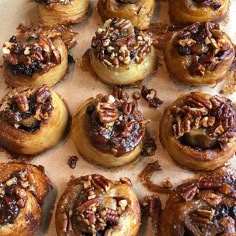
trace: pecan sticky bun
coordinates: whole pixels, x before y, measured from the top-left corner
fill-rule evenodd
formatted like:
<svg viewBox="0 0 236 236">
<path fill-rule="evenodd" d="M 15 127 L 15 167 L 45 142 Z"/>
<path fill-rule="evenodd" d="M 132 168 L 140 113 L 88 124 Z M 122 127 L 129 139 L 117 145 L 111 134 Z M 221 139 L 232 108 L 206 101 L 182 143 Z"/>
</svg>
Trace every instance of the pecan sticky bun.
<svg viewBox="0 0 236 236">
<path fill-rule="evenodd" d="M 203 175 L 177 187 L 175 191 L 170 195 L 162 214 L 161 221 L 161 235 L 164 236 L 207 236 L 205 235 L 214 236 L 232 236 L 236 235 L 236 175 L 235 170 L 220 169 L 212 173 Z"/>
<path fill-rule="evenodd" d="M 22 163 L 8 162 L 10 163 L 0 163 L 0 235 L 5 236 L 20 235 L 29 236 L 33 236 L 38 229 L 41 223 L 42 219 L 42 211 L 41 206 L 45 197 L 52 188 L 52 184 L 48 178 L 44 173 L 44 170 L 40 167 L 28 164 Z"/>
<path fill-rule="evenodd" d="M 55 219 L 56 223 L 57 236 L 72 235 L 77 236 L 110 235 L 117 236 L 123 235 L 136 236 L 138 233 L 141 221 L 140 207 L 137 197 L 131 188 L 131 181 L 127 178 L 120 178 L 120 181 L 114 181 L 107 179 L 103 176 L 98 174 L 92 174 L 94 175 L 89 175 L 71 179 L 65 191 L 61 197 L 57 206 Z"/>
<path fill-rule="evenodd" d="M 97 5 L 99 14 L 102 18 L 104 21 L 111 18 L 116 17 L 122 18 L 125 19 L 130 20 L 134 26 L 141 30 L 146 29 L 149 27 L 154 10 L 155 6 L 155 0 L 99 0 Z"/>
<path fill-rule="evenodd" d="M 224 97 L 214 96 L 209 94 L 198 92 L 194 92 L 180 97 L 171 105 L 167 108 L 162 118 L 160 126 L 160 138 L 162 143 L 166 148 L 172 158 L 184 166 L 194 170 L 212 170 L 222 165 L 233 156 L 236 150 L 236 110 L 231 100 Z"/>
<path fill-rule="evenodd" d="M 0 146 L 12 153 L 30 155 L 35 155 L 45 151 L 53 146 L 61 139 L 65 132 L 68 120 L 68 113 L 67 108 L 61 98 L 47 86 L 45 85 L 40 87 L 19 87 L 7 93 L 0 103 Z"/>
<path fill-rule="evenodd" d="M 203 22 L 212 21 L 217 22 L 225 18 L 228 12 L 229 7 L 230 3 L 230 0 L 177 0 L 179 1 L 173 0 L 169 0 L 169 14 L 172 22 L 176 24 L 188 24 L 196 22 Z"/>
<path fill-rule="evenodd" d="M 124 85 L 131 84 L 144 79 L 151 73 L 155 71 L 157 67 L 157 57 L 154 49 L 152 45 L 152 41 L 150 35 L 147 33 L 136 29 L 129 20 L 114 18 L 106 21 L 104 25 L 96 31 L 96 36 L 93 37 L 91 45 L 90 56 L 91 65 L 100 79 L 109 84 Z"/>
<path fill-rule="evenodd" d="M 171 76 L 178 81 L 188 84 L 195 85 L 205 85 L 214 84 L 222 80 L 223 80 L 233 61 L 235 56 L 235 50 L 229 37 L 226 33 L 222 32 L 218 24 L 209 22 L 205 23 L 195 23 L 178 32 L 174 33 L 171 40 L 167 44 L 165 51 L 165 59 L 168 70 Z"/>
<path fill-rule="evenodd" d="M 23 86 L 27 86 L 48 84 L 50 86 L 54 85 L 65 77 L 68 67 L 68 51 L 66 46 L 71 47 L 75 44 L 75 40 L 73 39 L 74 33 L 70 31 L 65 27 L 62 26 L 51 30 L 40 27 L 32 27 L 24 25 L 20 25 L 17 29 L 16 34 L 11 37 L 8 42 L 4 42 L 2 50 L 4 63 L 3 64 L 4 75 L 6 80 L 6 83 L 14 87 Z"/>
<path fill-rule="evenodd" d="M 52 26 L 62 25 L 66 25 L 78 23 L 85 19 L 89 8 L 89 0 L 36 0 L 34 1 L 38 3 L 38 11 L 41 23 L 45 25 Z"/>
<path fill-rule="evenodd" d="M 138 157 L 142 149 L 145 132 L 145 128 L 147 121 L 144 120 L 141 113 L 138 109 L 136 101 L 128 102 L 128 94 L 119 88 L 115 88 L 113 95 L 97 96 L 96 98 L 92 98 L 86 101 L 79 109 L 73 120 L 72 129 L 72 135 L 78 151 L 86 160 L 105 167 L 112 167 L 121 166 L 133 160 Z"/>
</svg>

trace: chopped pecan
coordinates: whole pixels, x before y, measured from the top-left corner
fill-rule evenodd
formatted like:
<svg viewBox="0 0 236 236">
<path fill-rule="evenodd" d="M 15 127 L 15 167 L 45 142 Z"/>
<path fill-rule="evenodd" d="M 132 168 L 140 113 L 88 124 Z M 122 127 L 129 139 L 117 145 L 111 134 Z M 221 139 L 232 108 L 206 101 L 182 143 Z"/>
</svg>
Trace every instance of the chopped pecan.
<svg viewBox="0 0 236 236">
<path fill-rule="evenodd" d="M 144 140 L 143 147 L 141 153 L 144 156 L 152 156 L 154 155 L 157 148 L 157 146 L 154 139 L 151 137 L 145 137 Z"/>
<path fill-rule="evenodd" d="M 38 103 L 44 103 L 49 99 L 51 99 L 51 94 L 48 86 L 46 85 L 45 85 L 39 89 L 36 94 L 36 99 Z"/>
<path fill-rule="evenodd" d="M 109 123 L 113 122 L 118 119 L 119 115 L 117 112 L 116 107 L 114 104 L 109 103 L 99 102 L 96 108 L 96 109 L 98 112 L 100 121 L 103 123 Z"/>
<path fill-rule="evenodd" d="M 232 217 L 228 216 L 226 217 L 225 217 L 220 220 L 220 224 L 222 227 L 224 231 L 223 232 L 223 236 L 228 236 L 226 235 L 232 236 L 230 235 L 234 236 L 236 233 L 236 227 L 235 229 L 236 225 L 235 221 Z"/>
<path fill-rule="evenodd" d="M 198 187 L 193 183 L 192 184 L 184 185 L 181 186 L 180 195 L 186 202 L 191 201 L 193 200 L 196 195 L 199 191 Z"/>
<path fill-rule="evenodd" d="M 215 177 L 209 176 L 203 176 L 201 177 L 200 177 L 198 185 L 200 189 L 216 189 L 220 188 L 223 184 L 224 179 L 222 178 L 224 177 L 218 176 L 220 177 L 214 176 Z"/>
<path fill-rule="evenodd" d="M 110 208 L 106 208 L 106 213 L 105 217 L 106 221 L 110 222 L 112 224 L 118 224 L 119 220 L 120 216 L 119 218 L 117 210 L 114 210 Z"/>
<path fill-rule="evenodd" d="M 201 209 L 199 209 L 195 211 L 194 214 L 195 214 L 200 217 L 198 219 L 200 220 L 201 219 L 206 222 L 207 221 L 208 223 L 212 220 L 214 215 L 214 211 L 213 209 L 209 210 Z M 196 217 L 195 219 L 197 219 Z"/>
<path fill-rule="evenodd" d="M 113 90 L 113 96 L 119 100 L 126 101 L 129 99 L 129 96 L 122 88 L 118 87 L 114 87 Z"/>
<path fill-rule="evenodd" d="M 190 104 L 193 104 L 201 107 L 203 106 L 207 108 L 208 109 L 212 109 L 212 104 L 210 100 L 199 95 L 200 94 L 196 92 L 192 92 L 191 94 L 186 97 L 186 102 L 188 102 L 189 100 Z"/>
<path fill-rule="evenodd" d="M 204 66 L 198 62 L 193 62 L 195 63 L 192 63 L 188 69 L 189 69 L 190 74 L 194 76 L 194 75 L 203 76 L 205 75 L 205 72 L 206 70 Z"/>
<path fill-rule="evenodd" d="M 123 112 L 125 115 L 129 115 L 129 114 L 133 113 L 134 109 L 135 111 L 136 105 L 135 101 L 131 101 L 133 102 L 125 102 L 122 104 L 122 108 Z"/>
<path fill-rule="evenodd" d="M 157 108 L 164 102 L 160 100 L 156 95 L 156 90 L 152 89 L 148 89 L 146 86 L 142 86 L 141 94 L 143 98 L 147 101 L 148 101 L 150 107 Z"/>
<path fill-rule="evenodd" d="M 105 191 L 106 193 L 109 189 L 111 185 L 111 181 L 105 178 L 104 176 L 100 175 L 94 175 L 96 174 L 92 175 L 92 182 L 95 187 L 100 191 Z"/>
<path fill-rule="evenodd" d="M 221 195 L 217 194 L 216 194 L 213 192 L 201 192 L 199 195 L 200 198 L 205 201 L 212 207 L 216 208 L 222 201 L 223 200 Z"/>
<path fill-rule="evenodd" d="M 29 110 L 29 103 L 27 97 L 24 95 L 20 96 L 19 96 L 15 98 L 15 100 L 17 104 L 18 108 L 20 112 L 25 112 Z"/>
<path fill-rule="evenodd" d="M 83 212 L 92 206 L 94 206 L 99 205 L 102 201 L 102 199 L 98 198 L 94 198 L 96 199 L 92 199 L 85 202 L 78 207 L 79 212 Z"/>
</svg>

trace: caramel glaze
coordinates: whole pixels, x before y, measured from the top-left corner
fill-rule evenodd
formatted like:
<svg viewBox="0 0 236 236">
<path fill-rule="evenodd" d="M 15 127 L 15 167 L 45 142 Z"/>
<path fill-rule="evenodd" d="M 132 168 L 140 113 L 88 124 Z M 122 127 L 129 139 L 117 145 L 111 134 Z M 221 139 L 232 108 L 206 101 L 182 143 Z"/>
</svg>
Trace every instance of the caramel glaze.
<svg viewBox="0 0 236 236">
<path fill-rule="evenodd" d="M 236 114 L 235 108 L 231 100 L 223 97 L 209 95 L 209 94 L 198 92 L 193 92 L 179 98 L 168 108 L 166 110 L 161 121 L 160 130 L 160 138 L 161 142 L 167 150 L 172 158 L 186 167 L 196 170 L 213 170 L 222 165 L 234 155 L 235 151 L 235 128 L 236 122 L 235 118 Z"/>
<path fill-rule="evenodd" d="M 58 95 L 46 85 L 42 86 L 36 87 L 19 87 L 11 91 L 1 100 L 0 107 L 0 145 L 11 153 L 15 153 L 29 155 L 35 155 L 49 149 L 59 141 L 65 132 L 68 121 L 68 112 L 66 107 Z"/>
<path fill-rule="evenodd" d="M 28 236 L 33 235 L 38 228 L 41 222 L 42 217 L 41 206 L 40 206 L 43 202 L 43 200 L 47 194 L 52 188 L 51 182 L 44 173 L 44 169 L 40 167 L 22 163 L 8 162 L 10 163 L 0 163 L 0 235 L 10 236 L 11 235 L 24 235 Z"/>
<path fill-rule="evenodd" d="M 76 235 L 84 235 L 88 236 L 97 235 L 122 235 L 136 236 L 138 232 L 140 224 L 140 208 L 138 200 L 131 188 L 131 183 L 129 179 L 125 178 L 120 178 L 120 181 L 114 181 L 107 179 L 104 176 L 97 174 L 85 176 L 77 178 L 71 178 L 66 190 L 61 197 L 57 206 L 56 215 L 56 227 L 58 236 L 62 236 L 67 234 Z"/>
<path fill-rule="evenodd" d="M 135 101 L 129 102 L 125 100 L 120 99 L 111 95 L 107 96 L 103 96 L 100 101 L 97 101 L 97 103 L 88 106 L 86 112 L 86 122 L 89 135 L 91 141 L 94 146 L 100 150 L 104 152 L 112 153 L 117 157 L 121 156 L 126 153 L 132 151 L 142 140 L 144 136 L 145 132 L 145 126 L 143 118 L 141 112 L 137 110 L 137 105 Z M 123 91 L 117 87 L 119 91 Z"/>
<path fill-rule="evenodd" d="M 235 170 L 223 168 L 208 174 L 205 174 L 196 179 L 190 181 L 177 187 L 175 191 L 170 196 L 163 211 L 161 221 L 161 235 L 170 236 L 186 236 L 209 235 L 213 236 L 218 235 L 235 235 L 236 231 L 236 208 L 235 204 L 236 200 L 236 179 Z"/>
</svg>

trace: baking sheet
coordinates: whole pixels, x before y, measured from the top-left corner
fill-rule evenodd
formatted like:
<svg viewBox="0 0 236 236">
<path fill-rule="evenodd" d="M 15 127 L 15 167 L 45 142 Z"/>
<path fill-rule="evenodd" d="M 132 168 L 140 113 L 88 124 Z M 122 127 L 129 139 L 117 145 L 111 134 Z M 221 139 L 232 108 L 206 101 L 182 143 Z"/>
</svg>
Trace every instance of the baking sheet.
<svg viewBox="0 0 236 236">
<path fill-rule="evenodd" d="M 157 149 L 155 156 L 141 158 L 136 162 L 123 167 L 110 170 L 95 166 L 85 161 L 79 155 L 74 145 L 70 133 L 64 140 L 51 150 L 34 158 L 31 163 L 44 166 L 47 174 L 53 183 L 54 189 L 45 200 L 43 223 L 37 235 L 45 235 L 56 236 L 54 217 L 56 204 L 67 184 L 71 175 L 78 176 L 96 173 L 101 174 L 111 179 L 118 179 L 122 176 L 126 176 L 130 178 L 133 184 L 133 188 L 140 200 L 146 195 L 152 194 L 143 187 L 137 176 L 148 163 L 158 160 L 163 170 L 153 175 L 153 182 L 160 183 L 168 178 L 174 186 L 180 184 L 184 179 L 192 177 L 194 173 L 190 171 L 183 169 L 175 164 L 161 145 L 159 141 L 159 122 L 165 108 L 176 99 L 179 94 L 197 89 L 215 94 L 220 90 L 220 86 L 195 88 L 182 86 L 169 79 L 163 58 L 159 51 L 160 61 L 160 65 L 156 73 L 146 80 L 144 84 L 157 90 L 158 95 L 164 102 L 159 109 L 155 109 L 149 108 L 147 103 L 142 100 L 139 101 L 140 107 L 143 112 L 146 119 L 150 119 L 149 132 L 156 137 Z M 55 91 L 62 95 L 66 101 L 72 115 L 74 115 L 77 108 L 86 99 L 99 93 L 106 93 L 110 92 L 112 88 L 105 84 L 89 73 L 81 70 L 80 65 L 82 56 L 90 46 L 90 43 L 95 31 L 102 22 L 96 10 L 96 1 L 91 1 L 92 10 L 88 18 L 82 24 L 72 27 L 79 32 L 78 39 L 78 43 L 72 50 L 72 54 L 76 62 L 70 69 L 70 73 L 65 80 L 54 86 Z M 37 22 L 37 18 L 36 3 L 25 0 L 0 0 L 0 8 L 1 12 L 0 19 L 0 46 L 13 35 L 17 26 L 22 22 Z M 236 18 L 236 0 L 231 0 L 230 12 L 226 21 L 221 24 L 223 28 L 231 37 L 234 43 L 236 43 L 236 31 L 234 31 Z M 168 5 L 167 1 L 158 1 L 155 11 L 154 17 L 154 21 L 169 22 L 168 13 Z M 9 90 L 5 84 L 2 69 L 0 71 L 0 98 Z M 139 236 L 153 236 L 150 224 L 143 224 Z M 73 155 L 80 157 L 76 167 L 73 171 L 67 164 L 68 158 Z M 0 153 L 1 162 L 5 162 L 9 161 L 9 155 L 4 152 Z M 164 205 L 167 195 L 161 195 L 161 199 Z M 234 157 L 231 162 L 236 168 L 236 161 Z M 236 102 L 236 94 L 229 96 Z M 127 91 L 132 94 L 136 90 L 131 88 Z M 2 57 L 0 63 L 2 65 Z"/>
</svg>

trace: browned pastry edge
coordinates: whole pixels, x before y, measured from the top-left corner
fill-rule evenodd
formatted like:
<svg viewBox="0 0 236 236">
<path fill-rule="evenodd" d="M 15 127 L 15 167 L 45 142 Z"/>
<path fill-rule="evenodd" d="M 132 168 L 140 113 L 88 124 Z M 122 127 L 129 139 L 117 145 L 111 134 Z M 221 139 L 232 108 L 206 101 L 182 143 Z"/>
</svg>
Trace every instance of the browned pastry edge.
<svg viewBox="0 0 236 236">
<path fill-rule="evenodd" d="M 220 0 L 214 1 L 223 4 L 217 9 L 215 9 L 209 6 L 201 6 L 202 3 L 193 3 L 193 0 L 188 1 L 186 0 L 174 1 L 176 0 L 169 0 L 169 14 L 171 21 L 175 24 L 187 25 L 198 21 L 201 22 L 211 21 L 212 22 L 218 22 L 224 20 L 227 16 L 230 5 L 230 0 Z M 209 2 L 212 0 L 208 1 Z"/>
<path fill-rule="evenodd" d="M 166 66 L 171 77 L 177 81 L 190 85 L 206 85 L 215 84 L 223 80 L 228 72 L 233 62 L 235 55 L 235 50 L 230 38 L 227 34 L 221 31 L 218 24 L 208 22 L 202 23 L 197 22 L 177 32 L 173 33 L 172 37 L 165 46 L 165 51 L 164 51 Z"/>
<path fill-rule="evenodd" d="M 60 3 L 39 4 L 38 6 L 38 10 L 40 18 L 42 24 L 50 26 L 75 24 L 80 22 L 86 19 L 89 9 L 89 5 L 90 5 L 88 0 L 73 0 L 66 4 Z"/>
<path fill-rule="evenodd" d="M 57 143 L 63 136 L 66 130 L 68 122 L 68 110 L 60 96 L 55 93 L 51 88 L 50 90 L 52 98 L 52 104 L 53 110 L 45 120 L 42 120 L 39 129 L 33 132 L 29 132 L 25 130 L 17 128 L 12 124 L 9 123 L 2 118 L 0 118 L 0 145 L 11 153 L 29 155 L 34 156 L 45 151 L 49 149 Z M 13 90 L 8 93 L 5 96 L 1 101 L 2 104 L 7 100 L 9 95 L 12 96 Z M 19 87 L 14 90 L 18 91 L 32 89 L 27 87 Z M 2 108 L 4 112 L 4 107 L 2 107 Z"/>
<path fill-rule="evenodd" d="M 0 179 L 1 185 L 0 187 L 1 191 L 0 195 L 1 203 L 1 217 L 0 234 L 4 236 L 16 235 L 20 235 L 31 236 L 36 232 L 40 225 L 42 220 L 42 213 L 41 206 L 45 197 L 52 188 L 52 184 L 46 175 L 44 174 L 44 170 L 42 166 L 37 166 L 24 163 L 11 162 L 7 163 L 0 163 Z M 7 216 L 10 222 L 6 219 Z M 11 211 L 8 211 L 10 207 Z M 2 221 L 5 219 L 7 221 Z"/>
<path fill-rule="evenodd" d="M 144 79 L 152 73 L 156 71 L 157 65 L 157 56 L 155 50 L 152 45 L 152 41 L 149 33 L 141 31 L 134 27 L 129 20 L 118 18 L 113 18 L 106 21 L 103 26 L 96 31 L 91 43 L 90 60 L 91 65 L 94 71 L 101 80 L 109 84 L 118 85 L 126 85 L 133 84 Z"/>
<path fill-rule="evenodd" d="M 146 123 L 147 123 L 143 118 L 141 113 L 137 109 L 137 105 L 133 102 L 127 102 L 128 98 L 123 96 L 124 90 L 115 87 L 113 95 L 105 96 L 99 95 L 95 98 L 89 99 L 80 106 L 73 120 L 72 127 L 72 136 L 78 151 L 86 160 L 105 167 L 118 167 L 126 164 L 137 158 L 140 154 L 142 149 Z M 122 128 L 117 124 L 123 120 L 123 114 L 124 116 L 124 120 L 129 117 L 136 117 L 136 121 L 132 123 L 127 121 L 125 127 L 125 131 L 119 130 L 119 137 L 114 136 L 109 139 L 106 134 L 111 127 Z M 138 138 L 133 145 L 132 145 L 124 152 L 121 142 L 123 138 L 126 144 L 131 136 L 129 134 L 137 125 L 141 127 L 138 128 L 139 133 Z M 99 121 L 94 120 L 94 124 L 102 123 L 97 127 L 97 124 L 94 127 L 88 126 L 88 113 L 90 112 L 98 115 Z M 105 100 L 101 102 L 102 98 L 110 100 L 106 106 Z M 93 104 L 98 105 L 97 109 Z M 117 109 L 120 104 L 123 106 Z M 102 146 L 102 141 L 106 143 Z M 117 145 L 115 144 L 117 139 L 118 141 Z M 102 128 L 99 132 L 98 128 Z M 135 142 L 131 139 L 132 143 Z M 118 120 L 120 116 L 121 120 Z M 112 147 L 108 146 L 112 144 Z M 129 123 L 130 127 L 127 126 Z M 94 129 L 94 131 L 90 129 Z"/>
<path fill-rule="evenodd" d="M 214 98 L 211 95 L 199 92 L 192 92 L 192 93 L 180 96 L 175 102 L 166 109 L 164 114 L 161 120 L 160 127 L 160 140 L 162 144 L 167 150 L 171 157 L 180 164 L 184 166 L 193 170 L 212 170 L 218 167 L 223 165 L 226 161 L 233 157 L 236 149 L 235 140 L 235 116 L 233 115 L 232 131 L 232 136 L 220 147 L 214 146 L 204 147 L 204 149 L 195 148 L 185 144 L 179 140 L 179 137 L 175 138 L 172 120 L 178 116 L 172 117 L 171 110 L 175 109 L 179 110 L 178 105 L 183 103 L 188 98 L 192 99 L 193 103 L 197 104 L 195 112 L 202 105 L 202 109 L 207 109 L 203 104 L 205 102 L 205 98 Z M 182 132 L 181 135 L 187 133 L 192 130 L 195 123 L 190 123 L 186 120 L 181 122 L 178 130 Z M 202 125 L 206 125 L 210 128 L 209 124 L 204 124 L 199 120 L 198 128 L 205 129 Z M 207 138 L 205 143 L 210 143 Z M 232 107 L 232 113 L 236 109 Z M 191 117 L 191 110 L 190 108 L 189 113 Z M 228 114 L 223 112 L 222 115 L 226 115 Z M 217 96 L 216 99 L 221 98 Z M 222 131 L 225 129 L 223 127 Z"/>
<path fill-rule="evenodd" d="M 82 235 L 90 232 L 90 234 L 97 232 L 97 230 L 106 234 L 119 235 L 126 235 L 133 236 L 137 235 L 139 229 L 141 218 L 139 202 L 135 194 L 131 189 L 131 183 L 129 179 L 125 178 L 120 178 L 120 181 L 111 181 L 98 174 L 91 175 L 77 178 L 72 177 L 66 189 L 60 199 L 57 206 L 55 218 L 56 227 L 58 236 L 70 234 L 75 234 Z M 100 222 L 104 222 L 103 224 L 99 223 L 100 218 Z M 107 225 L 108 221 L 111 226 Z M 96 213 L 96 219 L 94 217 Z"/>
<path fill-rule="evenodd" d="M 165 207 L 162 213 L 161 222 L 161 235 L 165 236 L 202 235 L 223 235 L 232 236 L 236 234 L 235 210 L 236 192 L 236 177 L 235 170 L 230 168 L 223 168 L 215 171 L 204 174 L 197 178 L 189 181 L 177 187 L 175 191 L 169 196 Z"/>
<path fill-rule="evenodd" d="M 97 4 L 98 12 L 101 17 L 103 21 L 105 21 L 111 18 L 116 17 L 123 18 L 131 21 L 133 25 L 139 29 L 143 30 L 148 28 L 150 24 L 152 16 L 154 11 L 155 5 L 155 1 L 153 0 L 139 0 L 134 3 L 120 3 L 119 1 L 115 0 L 99 0 Z"/>
</svg>

